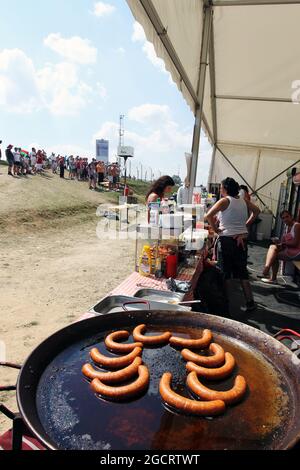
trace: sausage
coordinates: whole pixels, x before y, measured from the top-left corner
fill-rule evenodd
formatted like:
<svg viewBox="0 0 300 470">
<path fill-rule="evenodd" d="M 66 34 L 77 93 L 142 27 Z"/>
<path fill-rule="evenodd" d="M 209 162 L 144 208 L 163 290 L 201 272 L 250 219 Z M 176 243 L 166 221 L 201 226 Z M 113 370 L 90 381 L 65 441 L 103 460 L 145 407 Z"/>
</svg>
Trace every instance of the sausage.
<svg viewBox="0 0 300 470">
<path fill-rule="evenodd" d="M 103 382 L 96 378 L 91 382 L 91 386 L 94 392 L 102 396 L 107 398 L 118 399 L 126 399 L 135 396 L 145 390 L 149 384 L 150 376 L 148 368 L 144 365 L 140 365 L 138 368 L 138 378 L 133 382 L 127 385 L 119 386 L 109 386 L 104 384 Z"/>
<path fill-rule="evenodd" d="M 181 352 L 182 357 L 187 361 L 191 361 L 199 365 L 207 367 L 218 367 L 224 364 L 225 360 L 225 353 L 222 347 L 215 343 L 211 343 L 209 347 L 209 351 L 214 355 L 210 356 L 202 356 L 197 354 L 193 352 L 188 349 L 183 349 Z"/>
<path fill-rule="evenodd" d="M 218 400 L 210 401 L 206 402 L 194 400 L 184 397 L 178 394 L 171 389 L 171 385 L 172 375 L 170 372 L 165 372 L 160 380 L 159 389 L 162 398 L 165 403 L 180 411 L 187 412 L 185 413 L 203 416 L 215 416 L 220 414 L 225 411 L 225 405 L 224 401 Z"/>
<path fill-rule="evenodd" d="M 212 340 L 212 334 L 210 330 L 204 328 L 202 338 L 198 339 L 190 339 L 173 336 L 171 336 L 170 341 L 169 339 L 171 345 L 179 347 L 187 348 L 204 349 L 208 347 Z"/>
<path fill-rule="evenodd" d="M 221 400 L 225 402 L 225 404 L 232 404 L 237 402 L 241 400 L 246 393 L 247 385 L 245 378 L 243 376 L 239 375 L 235 378 L 234 387 L 227 391 L 218 391 L 212 390 L 204 386 L 199 380 L 195 371 L 188 374 L 186 383 L 191 390 L 200 398 L 204 400 Z"/>
<path fill-rule="evenodd" d="M 168 332 L 166 332 L 160 335 L 148 336 L 143 335 L 142 332 L 144 332 L 146 328 L 146 324 L 141 324 L 136 327 L 133 331 L 133 337 L 135 341 L 137 341 L 141 342 L 145 345 L 158 345 L 162 344 L 167 343 L 172 335 L 172 333 Z"/>
<path fill-rule="evenodd" d="M 217 380 L 225 378 L 229 376 L 232 372 L 235 366 L 235 360 L 231 353 L 225 352 L 225 364 L 218 368 L 208 368 L 197 365 L 190 361 L 186 363 L 186 368 L 189 372 L 196 371 L 197 376 L 201 376 L 211 380 Z"/>
<path fill-rule="evenodd" d="M 137 356 L 141 356 L 142 352 L 142 348 L 136 347 L 132 352 L 127 355 L 114 358 L 115 357 L 108 357 L 100 353 L 98 349 L 94 348 L 90 351 L 90 355 L 93 361 L 96 363 L 108 368 L 116 369 L 120 368 L 125 367 L 133 362 L 133 361 Z"/>
<path fill-rule="evenodd" d="M 136 375 L 138 371 L 138 367 L 142 364 L 142 359 L 137 356 L 132 363 L 128 366 L 124 368 L 114 372 L 103 372 L 95 370 L 91 364 L 85 364 L 82 368 L 82 373 L 88 378 L 92 380 L 96 378 L 106 383 L 114 383 L 121 382 L 127 380 Z"/>
<path fill-rule="evenodd" d="M 132 351 L 136 347 L 141 347 L 144 345 L 140 342 L 138 343 L 122 344 L 115 341 L 123 339 L 128 339 L 130 335 L 129 331 L 123 330 L 119 330 L 121 331 L 115 331 L 108 335 L 105 339 L 105 344 L 108 350 L 109 350 L 116 353 L 128 353 Z"/>
</svg>

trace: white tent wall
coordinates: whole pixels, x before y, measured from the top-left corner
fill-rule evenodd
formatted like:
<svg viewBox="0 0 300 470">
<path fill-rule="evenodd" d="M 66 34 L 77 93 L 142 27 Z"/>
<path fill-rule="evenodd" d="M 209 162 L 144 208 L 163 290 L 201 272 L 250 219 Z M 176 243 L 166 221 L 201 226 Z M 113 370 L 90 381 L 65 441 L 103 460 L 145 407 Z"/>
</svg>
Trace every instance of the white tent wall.
<svg viewBox="0 0 300 470">
<path fill-rule="evenodd" d="M 210 183 L 219 183 L 228 176 L 235 178 L 241 184 L 247 184 L 255 191 L 287 168 L 292 165 L 300 159 L 300 152 L 285 151 L 273 149 L 268 149 L 231 145 L 219 145 L 220 150 L 225 154 L 230 163 L 224 158 L 224 156 L 217 150 Z M 276 213 L 280 188 L 280 184 L 286 179 L 285 172 L 283 174 L 258 191 L 258 195 L 266 206 L 270 208 L 275 215 Z M 263 204 L 258 200 L 259 207 L 263 208 Z M 230 164 L 231 162 L 238 171 L 237 173 Z M 238 172 L 245 178 L 245 182 L 238 173 Z"/>
</svg>

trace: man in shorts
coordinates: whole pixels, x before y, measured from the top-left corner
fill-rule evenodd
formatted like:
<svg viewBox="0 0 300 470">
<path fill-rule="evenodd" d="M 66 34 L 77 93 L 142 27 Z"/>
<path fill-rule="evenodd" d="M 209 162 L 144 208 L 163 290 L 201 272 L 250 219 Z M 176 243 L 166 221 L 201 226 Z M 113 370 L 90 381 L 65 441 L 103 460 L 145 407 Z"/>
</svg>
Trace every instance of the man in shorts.
<svg viewBox="0 0 300 470">
<path fill-rule="evenodd" d="M 21 155 L 19 149 L 20 148 L 15 147 L 14 156 L 14 175 L 19 175 L 21 171 Z"/>
<path fill-rule="evenodd" d="M 8 165 L 8 175 L 9 175 L 13 176 L 12 172 L 14 165 L 14 155 L 12 151 L 13 145 L 8 145 L 8 146 L 5 152 L 6 156 L 6 158 Z"/>
<path fill-rule="evenodd" d="M 30 154 L 30 161 L 33 175 L 34 174 L 36 173 L 36 162 L 37 164 L 36 149 L 34 148 L 32 148 L 32 150 Z"/>
<path fill-rule="evenodd" d="M 99 161 L 97 164 L 96 168 L 98 176 L 98 185 L 100 186 L 103 181 L 104 181 L 105 165 L 103 161 Z"/>
<path fill-rule="evenodd" d="M 88 166 L 89 185 L 89 189 L 94 190 L 96 189 L 97 174 L 96 167 L 96 162 L 94 158 L 91 163 Z"/>
</svg>

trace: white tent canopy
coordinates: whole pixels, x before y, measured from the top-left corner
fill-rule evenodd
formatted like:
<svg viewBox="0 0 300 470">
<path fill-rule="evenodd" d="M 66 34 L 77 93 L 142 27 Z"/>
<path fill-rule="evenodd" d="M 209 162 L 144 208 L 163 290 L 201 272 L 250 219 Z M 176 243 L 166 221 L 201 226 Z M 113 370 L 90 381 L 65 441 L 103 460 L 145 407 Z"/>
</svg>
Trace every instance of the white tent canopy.
<svg viewBox="0 0 300 470">
<path fill-rule="evenodd" d="M 226 176 L 233 176 L 241 183 L 248 184 L 254 192 L 267 182 L 268 184 L 257 192 L 263 203 L 274 209 L 276 208 L 281 178 L 268 182 L 300 159 L 300 106 L 297 102 L 300 98 L 300 1 L 264 0 L 127 0 L 135 18 L 143 26 L 147 39 L 154 44 L 157 55 L 163 59 L 168 70 L 196 117 L 192 149 L 193 159 L 191 174 L 192 184 L 196 181 L 197 165 L 201 124 L 214 147 L 209 182 L 218 182 Z"/>
</svg>

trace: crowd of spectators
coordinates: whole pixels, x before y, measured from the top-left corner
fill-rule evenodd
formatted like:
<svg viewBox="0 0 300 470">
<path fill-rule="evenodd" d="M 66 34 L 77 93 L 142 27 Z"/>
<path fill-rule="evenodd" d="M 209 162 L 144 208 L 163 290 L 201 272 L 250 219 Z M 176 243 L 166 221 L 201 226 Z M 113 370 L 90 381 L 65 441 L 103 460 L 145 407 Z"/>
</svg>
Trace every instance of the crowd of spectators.
<svg viewBox="0 0 300 470">
<path fill-rule="evenodd" d="M 121 169 L 119 163 L 106 163 L 103 161 L 98 161 L 93 157 L 91 161 L 86 157 L 74 156 L 73 155 L 67 156 L 57 155 L 53 153 L 48 156 L 44 150 L 37 150 L 33 148 L 28 152 L 19 147 L 15 147 L 12 145 L 8 145 L 5 151 L 5 154 L 8 165 L 8 175 L 15 177 L 19 177 L 29 175 L 36 175 L 41 174 L 46 170 L 51 170 L 53 174 L 58 174 L 63 180 L 66 176 L 66 172 L 68 172 L 68 179 L 75 181 L 83 181 L 88 182 L 90 190 L 95 190 L 99 187 L 104 186 L 111 190 L 119 189 Z"/>
</svg>

